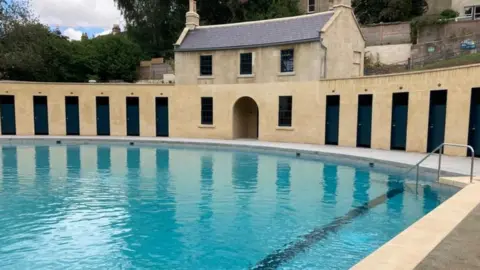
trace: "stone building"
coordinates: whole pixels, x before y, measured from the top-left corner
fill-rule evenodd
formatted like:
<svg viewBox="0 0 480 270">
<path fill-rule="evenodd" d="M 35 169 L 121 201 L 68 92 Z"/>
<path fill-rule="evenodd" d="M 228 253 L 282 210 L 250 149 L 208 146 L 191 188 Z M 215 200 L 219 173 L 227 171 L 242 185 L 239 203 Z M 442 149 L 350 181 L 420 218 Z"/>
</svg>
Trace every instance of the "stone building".
<svg viewBox="0 0 480 270">
<path fill-rule="evenodd" d="M 174 74 L 172 67 L 167 63 L 165 63 L 163 58 L 154 58 L 148 61 L 141 61 L 138 70 L 138 81 L 147 80 L 152 80 L 156 81 L 161 80 L 166 80 L 163 82 L 168 83 L 168 79 L 164 78 L 165 74 Z"/>
<path fill-rule="evenodd" d="M 336 0 L 331 11 L 284 18 L 222 25 L 199 26 L 199 16 L 196 12 L 195 2 L 191 0 L 191 7 L 186 16 L 186 26 L 175 45 L 175 67 L 177 84 L 221 84 L 244 83 L 264 83 L 282 81 L 310 81 L 325 78 L 355 77 L 363 75 L 363 65 L 365 41 L 350 5 L 350 0 Z"/>
<path fill-rule="evenodd" d="M 428 14 L 437 14 L 441 13 L 444 9 L 452 9 L 458 12 L 461 18 L 465 19 L 480 20 L 480 0 L 427 0 L 429 8 L 428 10 Z"/>
<path fill-rule="evenodd" d="M 322 12 L 330 10 L 333 6 L 333 0 L 299 0 L 300 10 L 302 13 L 306 13 Z"/>
</svg>

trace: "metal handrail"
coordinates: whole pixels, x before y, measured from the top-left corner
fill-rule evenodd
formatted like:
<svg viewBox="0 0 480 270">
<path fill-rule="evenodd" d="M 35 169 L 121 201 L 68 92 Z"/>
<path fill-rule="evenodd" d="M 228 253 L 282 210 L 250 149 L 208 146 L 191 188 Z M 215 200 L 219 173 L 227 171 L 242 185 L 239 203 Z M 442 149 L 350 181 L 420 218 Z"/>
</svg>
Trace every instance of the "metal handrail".
<svg viewBox="0 0 480 270">
<path fill-rule="evenodd" d="M 461 147 L 466 148 L 470 150 L 472 155 L 471 159 L 470 178 L 470 183 L 474 182 L 473 181 L 474 161 L 475 153 L 473 147 L 469 145 L 458 144 L 448 143 L 443 143 L 429 153 L 422 159 L 409 169 L 405 174 L 411 173 L 410 172 L 415 168 L 417 169 L 416 176 L 416 180 L 418 184 L 419 174 L 419 172 L 420 164 L 433 154 L 438 151 L 439 151 L 438 169 L 437 174 L 437 180 L 438 182 L 440 178 L 441 164 L 441 160 L 444 148 L 446 146 Z"/>
</svg>

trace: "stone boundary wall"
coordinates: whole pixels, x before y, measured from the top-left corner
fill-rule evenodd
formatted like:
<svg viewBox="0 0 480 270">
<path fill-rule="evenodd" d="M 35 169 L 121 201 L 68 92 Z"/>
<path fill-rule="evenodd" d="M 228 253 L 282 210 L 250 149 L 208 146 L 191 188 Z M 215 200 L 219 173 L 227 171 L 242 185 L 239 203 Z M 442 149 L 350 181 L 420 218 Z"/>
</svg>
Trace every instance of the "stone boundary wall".
<svg viewBox="0 0 480 270">
<path fill-rule="evenodd" d="M 406 65 L 408 63 L 408 59 L 411 58 L 411 50 L 412 44 L 393 44 L 395 45 L 390 45 L 370 46 L 365 48 L 365 56 L 370 58 L 374 63 L 378 62 L 385 65 L 397 65 L 402 64 Z"/>
<path fill-rule="evenodd" d="M 472 38 L 472 39 L 476 36 L 480 36 L 480 20 L 472 20 L 468 21 L 464 21 L 452 22 L 445 24 L 431 25 L 420 30 L 418 36 L 417 40 L 417 44 L 421 44 L 441 41 L 446 43 L 450 40 L 454 40 L 460 38 Z"/>
<path fill-rule="evenodd" d="M 410 30 L 410 22 L 400 22 L 398 23 L 390 23 L 370 25 L 365 25 L 360 28 L 366 40 L 366 46 L 390 45 L 399 44 L 406 44 L 411 43 Z"/>
</svg>

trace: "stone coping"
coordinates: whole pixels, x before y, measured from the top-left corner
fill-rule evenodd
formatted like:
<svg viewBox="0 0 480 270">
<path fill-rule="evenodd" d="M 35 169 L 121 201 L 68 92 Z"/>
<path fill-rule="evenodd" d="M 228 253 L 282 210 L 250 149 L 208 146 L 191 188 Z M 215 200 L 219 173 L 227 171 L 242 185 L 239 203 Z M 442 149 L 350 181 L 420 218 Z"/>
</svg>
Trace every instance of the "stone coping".
<svg viewBox="0 0 480 270">
<path fill-rule="evenodd" d="M 439 181 L 440 183 L 452 186 L 456 186 L 457 187 L 462 188 L 470 184 L 471 181 L 469 176 L 463 177 L 450 177 L 446 176 L 444 177 L 440 177 Z M 478 182 L 480 181 L 480 177 L 473 177 L 473 182 Z"/>
<path fill-rule="evenodd" d="M 433 69 L 429 70 L 411 71 L 397 73 L 374 75 L 366 75 L 358 77 L 331 78 L 317 80 L 313 81 L 327 81 L 325 82 L 333 81 L 356 80 L 370 79 L 374 78 L 391 77 L 401 76 L 408 75 L 429 73 L 460 69 L 475 67 L 480 67 L 480 64 L 469 64 L 467 65 L 463 65 L 451 67 Z M 131 86 L 150 86 L 174 86 L 177 84 L 147 84 L 125 83 L 92 83 L 58 82 L 38 82 L 20 81 L 16 81 L 0 80 L 0 85 L 1 83 L 22 84 L 43 84 L 66 85 L 86 85 L 86 84 L 94 86 L 95 85 L 106 85 Z M 268 83 L 256 83 L 259 84 L 273 84 L 270 82 Z M 278 82 L 272 82 L 277 84 Z"/>
<path fill-rule="evenodd" d="M 116 82 L 109 83 L 107 82 L 97 82 L 93 83 L 85 82 L 46 82 L 26 81 L 22 81 L 4 80 L 0 80 L 0 84 L 37 84 L 58 85 L 81 85 L 102 86 L 175 86 L 175 84 L 174 83 L 170 84 L 164 83 L 142 83 Z"/>
<path fill-rule="evenodd" d="M 423 261 L 445 237 L 447 237 L 469 214 L 480 202 L 480 183 L 476 182 L 467 186 L 415 223 L 399 234 L 353 267 L 351 268 L 355 270 L 390 269 L 413 269 Z"/>
</svg>

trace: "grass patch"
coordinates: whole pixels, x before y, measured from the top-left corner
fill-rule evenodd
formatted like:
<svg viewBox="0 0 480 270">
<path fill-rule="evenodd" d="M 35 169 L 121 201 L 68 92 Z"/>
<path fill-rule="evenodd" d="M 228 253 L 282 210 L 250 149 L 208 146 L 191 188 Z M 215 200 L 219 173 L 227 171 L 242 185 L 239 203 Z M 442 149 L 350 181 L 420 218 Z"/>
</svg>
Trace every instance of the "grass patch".
<svg viewBox="0 0 480 270">
<path fill-rule="evenodd" d="M 416 70 L 424 70 L 442 68 L 453 67 L 457 66 L 473 64 L 480 63 L 480 53 L 474 53 L 476 54 L 471 54 L 463 55 L 459 57 L 446 60 L 441 60 L 434 63 L 424 65 L 423 67 L 415 68 L 413 69 Z"/>
</svg>

